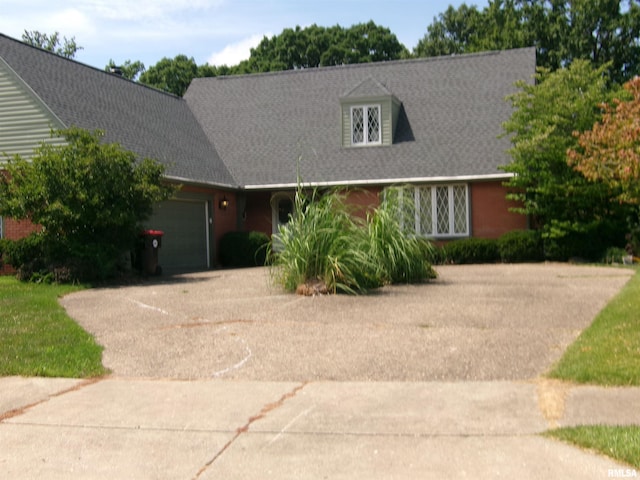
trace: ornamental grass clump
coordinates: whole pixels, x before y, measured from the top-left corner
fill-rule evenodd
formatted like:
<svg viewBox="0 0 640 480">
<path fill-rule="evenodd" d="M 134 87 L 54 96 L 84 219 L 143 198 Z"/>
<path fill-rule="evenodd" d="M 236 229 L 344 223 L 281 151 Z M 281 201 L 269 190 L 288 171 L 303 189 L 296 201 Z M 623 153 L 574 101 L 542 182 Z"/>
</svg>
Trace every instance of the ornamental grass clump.
<svg viewBox="0 0 640 480">
<path fill-rule="evenodd" d="M 301 285 L 322 283 L 328 292 L 362 293 L 367 290 L 366 272 L 373 269 L 366 254 L 358 245 L 362 240 L 362 231 L 348 212 L 342 196 L 335 193 L 320 196 L 316 190 L 309 196 L 299 189 L 295 199 L 295 214 L 288 224 L 280 228 L 279 237 L 282 251 L 275 255 L 275 272 L 276 281 L 289 291 L 294 291 Z"/>
<path fill-rule="evenodd" d="M 427 259 L 433 255 L 433 245 L 429 242 L 415 236 L 406 234 L 398 220 L 398 210 L 393 203 L 385 200 L 369 217 L 366 225 L 369 254 L 377 268 L 377 275 L 382 284 L 407 283 L 415 283 L 431 278 L 435 278 L 435 272 Z"/>
<path fill-rule="evenodd" d="M 383 206 L 368 216 L 366 221 L 351 214 L 350 208 L 345 202 L 345 194 L 334 191 L 322 195 L 315 189 L 309 196 L 299 188 L 295 200 L 295 214 L 287 225 L 280 228 L 278 240 L 282 251 L 273 252 L 274 262 L 273 266 L 274 280 L 288 290 L 304 294 L 327 293 L 339 293 L 360 294 L 389 283 L 420 281 L 435 276 L 427 260 L 425 243 L 421 240 L 408 237 L 403 233 L 397 221 L 393 219 L 391 210 Z"/>
</svg>

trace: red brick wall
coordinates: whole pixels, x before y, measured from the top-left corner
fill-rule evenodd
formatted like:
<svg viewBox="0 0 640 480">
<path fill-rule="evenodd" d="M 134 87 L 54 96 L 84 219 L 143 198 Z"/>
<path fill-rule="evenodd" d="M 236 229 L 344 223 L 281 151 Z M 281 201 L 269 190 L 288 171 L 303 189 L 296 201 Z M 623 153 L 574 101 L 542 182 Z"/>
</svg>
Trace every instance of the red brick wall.
<svg viewBox="0 0 640 480">
<path fill-rule="evenodd" d="M 367 213 L 378 207 L 380 200 L 380 194 L 382 191 L 382 187 L 371 187 L 367 189 L 362 189 L 352 190 L 348 192 L 347 199 L 348 203 L 355 206 L 354 214 L 362 218 L 366 218 Z"/>
<path fill-rule="evenodd" d="M 503 186 L 501 181 L 492 182 L 471 183 L 469 187 L 471 200 L 471 232 L 473 237 L 488 238 L 497 238 L 507 232 L 518 229 L 528 229 L 527 217 L 521 214 L 510 212 L 509 209 L 515 206 L 515 203 L 506 199 L 507 188 Z"/>
<path fill-rule="evenodd" d="M 3 237 L 4 238 L 12 240 L 17 240 L 26 237 L 31 233 L 39 230 L 40 227 L 27 220 L 15 220 L 11 218 L 4 217 L 2 221 L 3 223 L 2 227 Z M 15 270 L 5 264 L 0 267 L 0 275 L 11 274 L 15 273 Z"/>
</svg>

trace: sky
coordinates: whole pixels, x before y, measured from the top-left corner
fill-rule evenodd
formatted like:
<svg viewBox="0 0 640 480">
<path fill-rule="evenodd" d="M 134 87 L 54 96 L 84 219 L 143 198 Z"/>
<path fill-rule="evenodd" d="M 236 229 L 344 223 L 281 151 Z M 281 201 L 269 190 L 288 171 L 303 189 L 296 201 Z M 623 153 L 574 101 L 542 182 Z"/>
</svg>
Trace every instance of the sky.
<svg viewBox="0 0 640 480">
<path fill-rule="evenodd" d="M 388 28 L 411 51 L 426 33 L 427 26 L 450 5 L 457 8 L 463 1 L 453 0 L 161 0 L 0 0 L 0 33 L 20 40 L 25 30 L 51 34 L 57 31 L 61 37 L 75 38 L 76 43 L 84 48 L 76 53 L 75 60 L 102 69 L 112 60 L 119 65 L 127 60 L 142 61 L 148 69 L 164 57 L 172 58 L 181 53 L 194 58 L 197 64 L 227 65 L 232 66 L 249 57 L 251 47 L 255 47 L 264 36 L 271 37 L 280 33 L 286 28 L 305 27 L 314 24 L 326 27 L 338 24 L 345 28 L 372 20 L 378 25 Z M 467 0 L 467 4 L 483 8 L 488 4 L 487 0 Z"/>
</svg>

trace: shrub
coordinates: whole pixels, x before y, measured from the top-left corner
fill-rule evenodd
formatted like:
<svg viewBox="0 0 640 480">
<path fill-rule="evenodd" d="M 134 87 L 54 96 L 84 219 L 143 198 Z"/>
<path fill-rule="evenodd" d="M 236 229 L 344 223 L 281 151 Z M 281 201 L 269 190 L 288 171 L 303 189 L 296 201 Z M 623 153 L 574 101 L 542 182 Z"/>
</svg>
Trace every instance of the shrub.
<svg viewBox="0 0 640 480">
<path fill-rule="evenodd" d="M 515 230 L 502 235 L 497 241 L 500 258 L 503 262 L 507 263 L 530 262 L 535 262 L 543 260 L 544 256 L 541 237 L 538 231 L 532 230 Z"/>
<path fill-rule="evenodd" d="M 618 247 L 609 247 L 604 253 L 601 262 L 607 264 L 620 264 L 624 263 L 624 258 L 630 255 L 625 249 Z"/>
<path fill-rule="evenodd" d="M 5 263 L 7 263 L 5 257 L 5 251 L 6 251 L 9 240 L 0 238 L 0 269 L 2 268 Z"/>
<path fill-rule="evenodd" d="M 497 241 L 493 239 L 471 238 L 464 239 L 454 240 L 447 244 L 444 248 L 446 255 L 447 261 L 457 264 L 496 263 L 500 258 Z"/>
<path fill-rule="evenodd" d="M 269 237 L 263 232 L 229 232 L 222 237 L 220 244 L 220 260 L 222 265 L 226 267 L 252 267 L 265 265 L 266 261 L 267 247 L 269 243 Z"/>
<path fill-rule="evenodd" d="M 42 232 L 36 232 L 18 240 L 7 240 L 4 247 L 4 261 L 16 269 L 18 278 L 23 281 L 68 283 L 83 280 L 103 280 L 115 274 L 122 265 L 118 265 L 116 247 L 97 243 L 80 244 L 76 242 L 71 242 L 67 239 L 52 239 L 50 235 Z"/>
<path fill-rule="evenodd" d="M 52 132 L 52 136 L 64 136 L 66 144 L 58 145 L 43 142 L 30 160 L 16 156 L 7 160 L 4 166 L 9 175 L 0 175 L 0 215 L 29 220 L 42 227 L 42 233 L 16 245 L 13 253 L 13 266 L 22 270 L 24 275 L 46 270 L 55 277 L 54 268 L 62 268 L 60 277 L 86 280 L 101 279 L 116 275 L 123 253 L 133 248 L 141 223 L 149 217 L 156 202 L 169 198 L 175 189 L 163 181 L 164 166 L 150 159 L 141 159 L 133 152 L 123 149 L 120 145 L 102 142 L 103 131 L 91 132 L 73 127 L 69 129 Z M 35 242 L 43 242 L 37 255 L 25 255 L 23 250 L 36 247 Z"/>
</svg>

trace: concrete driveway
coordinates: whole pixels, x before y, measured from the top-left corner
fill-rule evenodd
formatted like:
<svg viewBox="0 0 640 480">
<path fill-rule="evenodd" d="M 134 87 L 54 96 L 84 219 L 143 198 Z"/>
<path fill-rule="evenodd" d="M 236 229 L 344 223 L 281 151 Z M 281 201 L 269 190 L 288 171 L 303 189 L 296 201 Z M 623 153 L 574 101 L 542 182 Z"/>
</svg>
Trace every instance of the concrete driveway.
<svg viewBox="0 0 640 480">
<path fill-rule="evenodd" d="M 61 303 L 70 314 L 105 347 L 104 364 L 118 376 L 182 379 L 225 379 L 271 381 L 393 381 L 526 380 L 542 375 L 633 274 L 630 269 L 556 264 L 438 266 L 438 279 L 427 284 L 387 287 L 370 296 L 332 296 L 302 297 L 286 293 L 271 284 L 267 268 L 205 272 L 151 280 L 143 285 L 89 290 L 66 296 Z"/>
<path fill-rule="evenodd" d="M 550 264 L 439 267 L 440 279 L 425 285 L 390 287 L 368 297 L 295 297 L 270 286 L 266 269 L 209 272 L 152 280 L 144 285 L 83 291 L 63 298 L 63 306 L 105 346 L 104 362 L 115 374 L 88 380 L 0 377 L 0 476 L 15 479 L 217 479 L 441 479 L 445 478 L 598 479 L 614 476 L 638 476 L 636 471 L 611 459 L 540 436 L 549 427 L 588 424 L 637 424 L 640 388 L 602 388 L 564 384 L 539 377 L 632 275 L 631 270 Z"/>
</svg>

